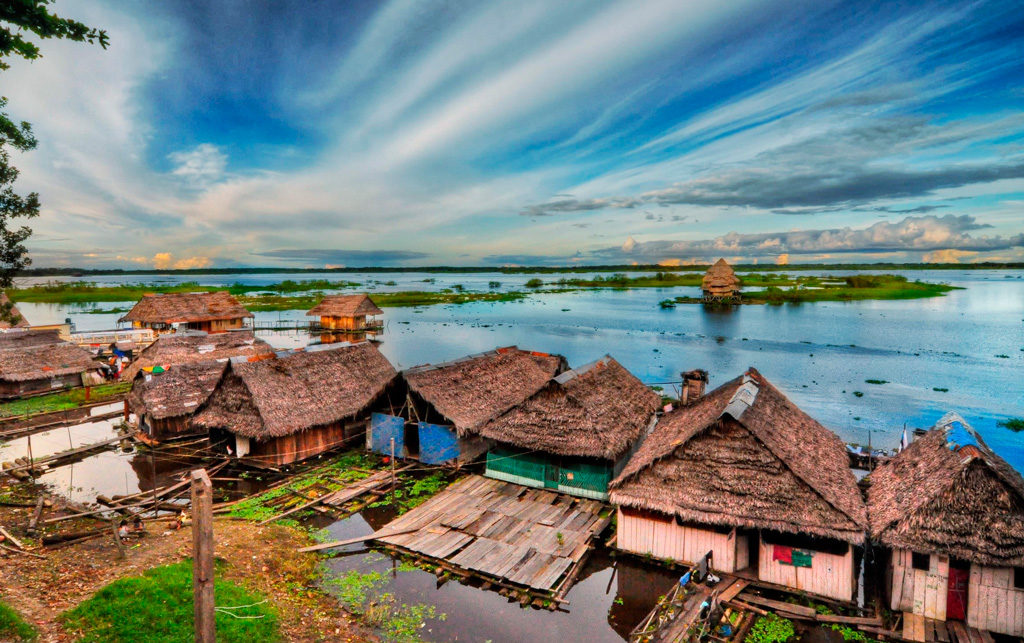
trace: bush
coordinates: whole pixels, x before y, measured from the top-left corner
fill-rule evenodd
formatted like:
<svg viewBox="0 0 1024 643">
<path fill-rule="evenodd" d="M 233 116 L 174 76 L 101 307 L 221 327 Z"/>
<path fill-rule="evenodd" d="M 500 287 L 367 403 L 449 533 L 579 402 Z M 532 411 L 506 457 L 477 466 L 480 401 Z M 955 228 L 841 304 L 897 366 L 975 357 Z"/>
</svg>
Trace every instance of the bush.
<svg viewBox="0 0 1024 643">
<path fill-rule="evenodd" d="M 526 282 L 525 286 L 529 288 L 538 288 L 543 285 L 543 281 L 538 278 L 532 278 Z"/>
</svg>

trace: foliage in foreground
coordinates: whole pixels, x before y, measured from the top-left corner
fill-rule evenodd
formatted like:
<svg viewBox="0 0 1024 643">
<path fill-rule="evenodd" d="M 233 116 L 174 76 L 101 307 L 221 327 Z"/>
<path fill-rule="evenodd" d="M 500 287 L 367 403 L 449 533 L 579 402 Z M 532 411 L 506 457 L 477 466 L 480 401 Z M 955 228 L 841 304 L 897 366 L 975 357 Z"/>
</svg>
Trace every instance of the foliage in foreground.
<svg viewBox="0 0 1024 643">
<path fill-rule="evenodd" d="M 18 613 L 4 603 L 0 602 L 0 640 L 23 641 L 35 641 L 37 634 L 33 627 L 26 622 Z"/>
<path fill-rule="evenodd" d="M 745 643 L 783 643 L 791 639 L 795 633 L 792 621 L 781 617 L 774 613 L 770 613 L 766 616 L 759 618 L 744 639 Z"/>
<path fill-rule="evenodd" d="M 114 641 L 160 643 L 174 643 L 193 640 L 194 622 L 193 609 L 192 565 L 191 560 L 146 570 L 142 576 L 124 578 L 112 583 L 60 617 L 66 628 L 77 633 L 83 642 Z M 217 640 L 227 642 L 281 641 L 277 616 L 271 605 L 258 596 L 229 581 L 217 580 L 215 586 Z"/>
</svg>

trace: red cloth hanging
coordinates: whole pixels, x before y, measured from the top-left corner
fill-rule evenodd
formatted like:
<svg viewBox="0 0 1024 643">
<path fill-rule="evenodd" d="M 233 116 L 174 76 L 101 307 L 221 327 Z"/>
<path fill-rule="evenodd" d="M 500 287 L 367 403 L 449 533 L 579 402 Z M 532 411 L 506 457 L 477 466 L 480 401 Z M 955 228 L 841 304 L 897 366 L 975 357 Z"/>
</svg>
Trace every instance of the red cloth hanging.
<svg viewBox="0 0 1024 643">
<path fill-rule="evenodd" d="M 791 547 L 778 545 L 773 545 L 773 561 L 778 561 L 787 564 L 792 564 L 792 553 L 793 551 Z"/>
</svg>

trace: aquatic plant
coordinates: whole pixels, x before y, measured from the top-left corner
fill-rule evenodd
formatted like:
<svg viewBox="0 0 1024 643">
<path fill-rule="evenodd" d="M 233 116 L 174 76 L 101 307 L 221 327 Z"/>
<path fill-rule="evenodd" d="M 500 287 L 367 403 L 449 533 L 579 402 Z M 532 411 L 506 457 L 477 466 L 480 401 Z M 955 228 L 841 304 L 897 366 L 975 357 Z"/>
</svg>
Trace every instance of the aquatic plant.
<svg viewBox="0 0 1024 643">
<path fill-rule="evenodd" d="M 999 421 L 997 425 L 1015 432 L 1019 432 L 1024 431 L 1024 418 L 1008 418 L 1008 419 Z"/>
<path fill-rule="evenodd" d="M 527 281 L 524 285 L 529 288 L 538 288 L 543 285 L 543 281 L 538 278 L 532 278 Z"/>
<path fill-rule="evenodd" d="M 796 634 L 792 621 L 783 618 L 774 613 L 770 613 L 758 619 L 745 638 L 745 643 L 784 643 L 792 638 Z"/>
<path fill-rule="evenodd" d="M 865 382 L 870 384 L 877 385 L 883 385 L 889 383 L 887 380 L 879 379 L 866 379 Z"/>
</svg>

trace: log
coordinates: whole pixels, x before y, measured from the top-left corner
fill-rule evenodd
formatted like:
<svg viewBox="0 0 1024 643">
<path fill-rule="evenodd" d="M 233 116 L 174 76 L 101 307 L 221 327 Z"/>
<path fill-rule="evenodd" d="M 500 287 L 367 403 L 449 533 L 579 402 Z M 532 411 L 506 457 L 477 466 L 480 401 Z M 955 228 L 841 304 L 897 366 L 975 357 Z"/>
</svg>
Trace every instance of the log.
<svg viewBox="0 0 1024 643">
<path fill-rule="evenodd" d="M 392 532 L 375 532 L 362 537 L 353 538 L 345 540 L 336 541 L 300 548 L 296 551 L 302 553 L 320 551 L 326 549 L 364 542 L 370 540 L 378 539 L 410 533 L 419 530 L 419 528 L 414 528 Z"/>
<path fill-rule="evenodd" d="M 865 625 L 882 627 L 882 620 L 877 617 L 861 617 L 853 616 L 831 615 L 819 614 L 816 618 L 819 622 L 830 623 L 850 624 L 855 625 Z"/>
<path fill-rule="evenodd" d="M 20 541 L 7 531 L 4 527 L 0 526 L 0 533 L 4 536 L 19 549 L 24 550 L 26 549 L 24 545 Z"/>
<path fill-rule="evenodd" d="M 27 528 L 27 533 L 30 535 L 34 535 L 38 530 L 38 524 L 45 504 L 45 500 L 41 495 L 37 500 L 35 509 L 29 521 Z"/>
<path fill-rule="evenodd" d="M 40 559 L 45 559 L 46 557 L 35 553 L 19 549 L 12 548 L 2 544 L 0 544 L 0 549 L 2 549 L 14 553 L 32 557 Z"/>
<path fill-rule="evenodd" d="M 767 616 L 768 612 L 762 609 L 739 600 L 734 599 L 723 604 L 729 605 L 739 609 L 752 612 L 762 616 Z"/>
</svg>

